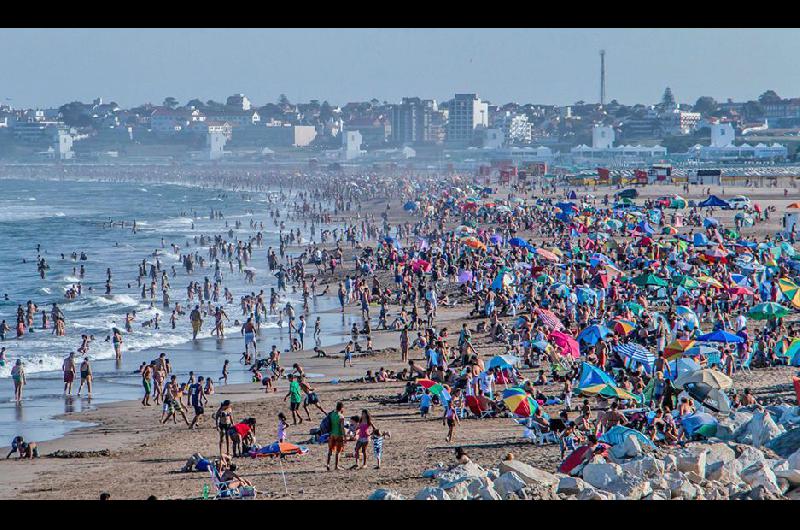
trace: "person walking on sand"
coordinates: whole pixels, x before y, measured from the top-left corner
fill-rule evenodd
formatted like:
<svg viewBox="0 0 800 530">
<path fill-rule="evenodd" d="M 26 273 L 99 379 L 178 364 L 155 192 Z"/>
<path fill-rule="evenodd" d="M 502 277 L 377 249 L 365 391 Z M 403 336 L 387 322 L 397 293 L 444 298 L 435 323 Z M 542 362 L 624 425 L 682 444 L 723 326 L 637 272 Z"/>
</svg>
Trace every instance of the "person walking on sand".
<svg viewBox="0 0 800 530">
<path fill-rule="evenodd" d="M 350 341 L 345 348 L 344 352 L 343 367 L 347 367 L 348 363 L 352 369 L 352 356 L 354 348 L 354 344 L 353 341 Z"/>
<path fill-rule="evenodd" d="M 93 377 L 92 370 L 88 357 L 84 357 L 84 359 L 80 366 L 80 372 L 81 380 L 77 394 L 79 397 L 83 388 L 85 383 L 87 387 L 87 395 L 90 399 L 92 395 L 92 381 Z"/>
<path fill-rule="evenodd" d="M 408 326 L 404 326 L 401 331 L 400 338 L 401 360 L 402 362 L 406 362 L 408 359 L 409 347 L 409 343 Z"/>
<path fill-rule="evenodd" d="M 326 465 L 326 470 L 330 471 L 330 464 L 331 456 L 335 453 L 334 467 L 335 471 L 339 469 L 339 463 L 340 455 L 344 450 L 345 445 L 344 436 L 345 431 L 343 413 L 344 415 L 344 406 L 342 402 L 337 402 L 335 409 L 329 414 L 331 431 L 328 440 L 328 449 Z"/>
<path fill-rule="evenodd" d="M 69 356 L 65 359 L 62 365 L 63 376 L 64 386 L 64 395 L 70 395 L 72 388 L 72 383 L 73 383 L 76 370 L 75 359 L 74 360 L 75 352 L 70 352 Z"/>
<path fill-rule="evenodd" d="M 203 381 L 204 383 L 204 376 L 199 376 L 196 383 L 192 384 L 189 389 L 190 397 L 190 401 L 195 413 L 195 415 L 188 429 L 194 429 L 198 424 L 199 419 L 204 415 L 204 407 L 208 401 L 205 395 Z"/>
<path fill-rule="evenodd" d="M 296 380 L 294 375 L 290 374 L 288 377 L 289 383 L 289 390 L 284 399 L 284 403 L 288 397 L 290 400 L 290 409 L 293 420 L 293 425 L 298 424 L 298 419 L 300 424 L 302 424 L 303 420 L 299 412 L 302 401 L 302 392 L 298 381 Z"/>
<path fill-rule="evenodd" d="M 444 416 L 443 423 L 447 425 L 448 429 L 448 434 L 446 438 L 446 442 L 451 442 L 454 436 L 456 424 L 460 423 L 460 421 L 454 405 L 454 400 L 449 400 L 447 406 Z"/>
<path fill-rule="evenodd" d="M 26 378 L 21 358 L 17 360 L 11 371 L 11 375 L 14 385 L 14 401 L 18 403 L 22 402 L 22 392 L 23 388 L 26 383 Z"/>
<path fill-rule="evenodd" d="M 351 469 L 362 469 L 366 467 L 367 459 L 367 449 L 369 442 L 370 428 L 375 429 L 368 411 L 365 409 L 362 410 L 360 419 L 356 429 L 356 444 L 354 454 L 355 462 Z M 363 464 L 359 466 L 359 453 L 361 453 L 363 460 Z"/>
<path fill-rule="evenodd" d="M 144 389 L 144 396 L 142 400 L 142 406 L 151 406 L 150 397 L 152 392 L 153 384 L 153 367 L 150 363 L 143 368 L 142 374 L 142 382 Z"/>
</svg>

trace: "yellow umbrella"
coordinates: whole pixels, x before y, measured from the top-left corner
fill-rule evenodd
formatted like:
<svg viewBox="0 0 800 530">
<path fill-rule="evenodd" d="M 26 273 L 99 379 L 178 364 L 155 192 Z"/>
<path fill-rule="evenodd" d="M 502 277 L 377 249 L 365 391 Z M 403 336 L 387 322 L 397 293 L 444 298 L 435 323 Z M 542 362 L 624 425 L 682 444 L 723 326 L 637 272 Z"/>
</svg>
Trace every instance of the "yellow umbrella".
<svg viewBox="0 0 800 530">
<path fill-rule="evenodd" d="M 704 275 L 702 275 L 697 278 L 697 282 L 704 284 L 712 286 L 721 289 L 725 286 L 719 281 L 714 278 Z"/>
</svg>

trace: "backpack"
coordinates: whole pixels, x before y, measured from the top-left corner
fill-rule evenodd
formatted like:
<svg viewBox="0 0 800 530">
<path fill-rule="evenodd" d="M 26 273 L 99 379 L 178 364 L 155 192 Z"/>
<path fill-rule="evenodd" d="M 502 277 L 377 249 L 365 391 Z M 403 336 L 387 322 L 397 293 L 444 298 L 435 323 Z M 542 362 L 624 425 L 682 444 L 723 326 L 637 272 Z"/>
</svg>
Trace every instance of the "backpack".
<svg viewBox="0 0 800 530">
<path fill-rule="evenodd" d="M 323 419 L 320 424 L 319 430 L 320 434 L 325 434 L 330 433 L 331 429 L 331 422 L 330 413 L 323 418 Z"/>
</svg>

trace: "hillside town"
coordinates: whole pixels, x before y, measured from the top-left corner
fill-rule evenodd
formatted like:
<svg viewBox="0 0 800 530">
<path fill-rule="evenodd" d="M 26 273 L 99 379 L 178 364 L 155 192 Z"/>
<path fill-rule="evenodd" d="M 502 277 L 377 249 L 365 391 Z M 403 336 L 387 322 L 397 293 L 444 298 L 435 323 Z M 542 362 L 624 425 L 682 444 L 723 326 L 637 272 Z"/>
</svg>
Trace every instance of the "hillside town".
<svg viewBox="0 0 800 530">
<path fill-rule="evenodd" d="M 388 161 L 423 168 L 472 167 L 498 160 L 510 161 L 518 167 L 528 162 L 584 169 L 602 167 L 625 169 L 656 163 L 671 163 L 678 167 L 730 164 L 781 164 L 795 161 L 800 143 L 800 98 L 783 98 L 770 89 L 751 101 L 718 101 L 705 95 L 692 103 L 680 103 L 668 86 L 656 103 L 628 105 L 613 99 L 606 103 L 604 85 L 598 102 L 579 101 L 567 106 L 513 102 L 497 104 L 473 93 L 459 93 L 444 101 L 407 96 L 396 102 L 374 100 L 339 104 L 316 100 L 294 104 L 284 93 L 274 102 L 256 102 L 244 94 L 232 94 L 222 101 L 193 99 L 184 102 L 168 96 L 160 104 L 146 103 L 128 109 L 99 97 L 90 102 L 73 101 L 56 108 L 15 108 L 8 104 L 0 105 L 0 162 L 27 163 L 51 160 L 78 163 L 114 162 L 129 163 L 175 163 L 195 161 L 270 161 L 362 164 Z"/>
</svg>

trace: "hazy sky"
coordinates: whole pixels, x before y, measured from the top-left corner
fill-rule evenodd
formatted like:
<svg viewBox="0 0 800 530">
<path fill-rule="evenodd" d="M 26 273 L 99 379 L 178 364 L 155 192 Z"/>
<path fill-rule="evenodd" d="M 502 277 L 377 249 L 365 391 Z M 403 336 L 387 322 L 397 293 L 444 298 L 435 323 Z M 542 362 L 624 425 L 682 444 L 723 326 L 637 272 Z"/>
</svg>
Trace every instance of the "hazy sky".
<svg viewBox="0 0 800 530">
<path fill-rule="evenodd" d="M 800 30 L 600 29 L 177 29 L 0 29 L 0 101 L 17 107 L 56 106 L 71 100 L 91 101 L 97 95 L 126 107 L 143 102 L 159 103 L 168 95 L 184 102 L 192 98 L 223 100 L 229 94 L 243 92 L 257 105 L 276 100 L 284 92 L 291 101 L 324 100 L 339 104 L 374 98 L 393 102 L 411 94 L 445 101 L 456 92 L 474 92 L 496 104 L 511 101 L 556 104 L 599 101 L 599 49 L 606 49 L 607 98 L 627 103 L 655 103 L 668 85 L 680 102 L 693 103 L 700 94 L 722 99 L 753 99 L 770 87 L 783 96 L 800 96 L 800 69 L 796 65 L 800 50 Z"/>
</svg>

